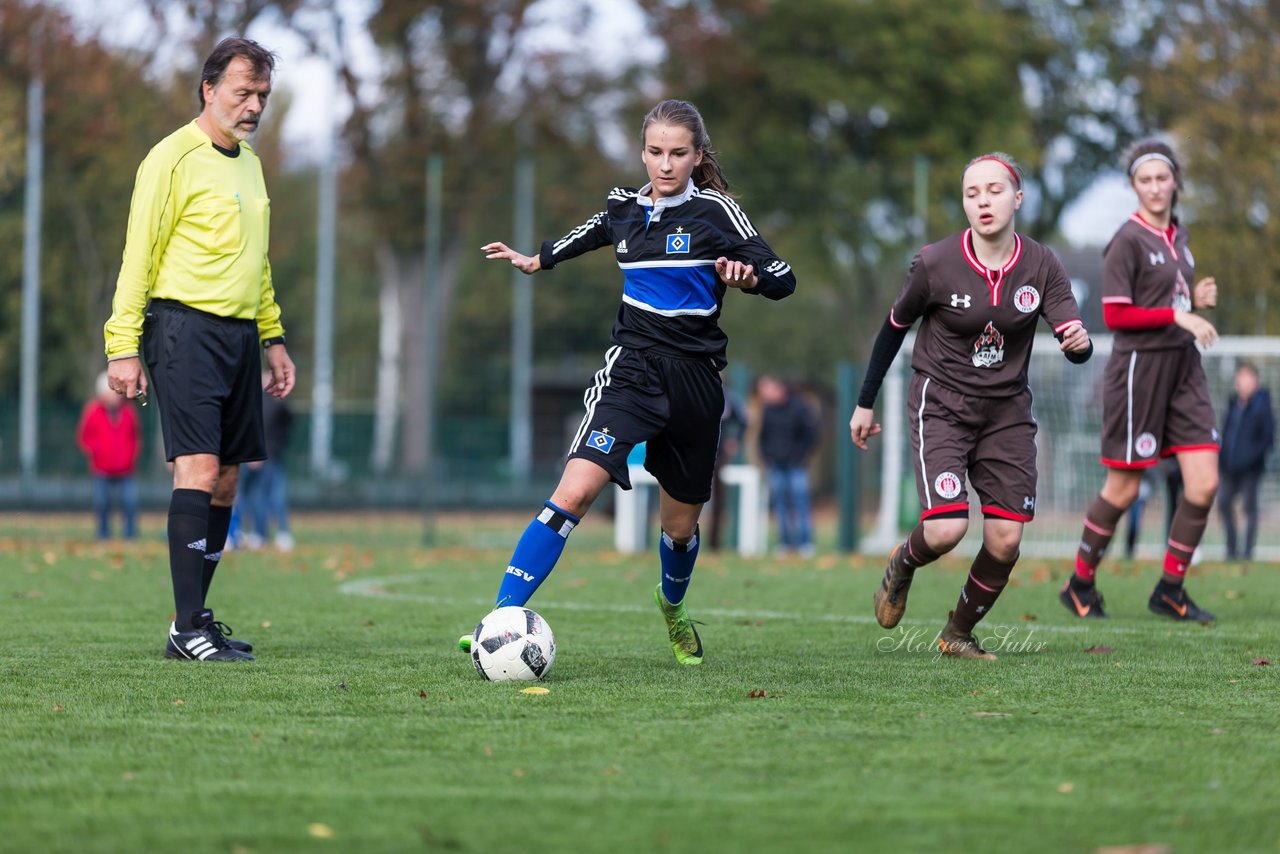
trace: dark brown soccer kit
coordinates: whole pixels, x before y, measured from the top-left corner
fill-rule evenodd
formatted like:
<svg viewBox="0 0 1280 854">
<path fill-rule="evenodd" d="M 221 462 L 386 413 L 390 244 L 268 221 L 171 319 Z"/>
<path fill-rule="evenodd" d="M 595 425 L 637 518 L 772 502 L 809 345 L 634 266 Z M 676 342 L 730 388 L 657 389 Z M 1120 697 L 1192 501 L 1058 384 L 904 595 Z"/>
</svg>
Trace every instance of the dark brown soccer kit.
<svg viewBox="0 0 1280 854">
<path fill-rule="evenodd" d="M 1057 335 L 1080 323 L 1079 310 L 1060 262 L 1045 246 L 1017 234 L 1011 259 L 1001 270 L 988 269 L 976 258 L 970 229 L 924 248 L 913 260 L 903 289 L 891 310 L 890 323 L 902 330 L 923 318 L 912 353 L 913 378 L 907 401 L 921 518 L 968 514 L 967 478 L 978 493 L 984 515 L 1024 522 L 1034 518 L 1036 490 L 1036 424 L 1026 374 L 1038 318 L 1043 318 Z"/>
<path fill-rule="evenodd" d="M 1104 413 L 1101 448 L 1102 464 L 1115 468 L 1134 469 L 1154 466 L 1160 457 L 1191 450 L 1218 450 L 1218 438 L 1207 382 L 1193 334 L 1175 325 L 1169 324 L 1149 328 L 1117 330 L 1104 378 Z M 1186 230 L 1173 223 L 1168 231 L 1157 229 L 1135 214 L 1119 230 L 1104 251 L 1103 304 L 1191 311 L 1195 263 L 1187 244 Z"/>
</svg>

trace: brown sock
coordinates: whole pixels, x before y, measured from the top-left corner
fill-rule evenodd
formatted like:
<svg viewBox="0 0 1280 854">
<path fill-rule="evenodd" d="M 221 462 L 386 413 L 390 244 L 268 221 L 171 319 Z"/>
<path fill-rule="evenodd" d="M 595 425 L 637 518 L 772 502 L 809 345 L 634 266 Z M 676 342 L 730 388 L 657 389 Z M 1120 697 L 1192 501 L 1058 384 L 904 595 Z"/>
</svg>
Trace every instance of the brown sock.
<svg viewBox="0 0 1280 854">
<path fill-rule="evenodd" d="M 925 540 L 923 524 L 917 523 L 902 546 L 897 552 L 901 566 L 909 573 L 913 573 L 915 569 L 933 562 L 940 557 L 941 553 L 930 547 Z"/>
<path fill-rule="evenodd" d="M 1017 558 L 1007 563 L 1000 561 L 988 552 L 984 544 L 975 558 L 968 577 L 963 587 L 952 618 L 952 625 L 962 633 L 971 633 L 974 627 L 990 610 L 1006 585 Z"/>
<path fill-rule="evenodd" d="M 1095 582 L 1097 566 L 1103 558 L 1104 553 L 1112 538 L 1117 524 L 1124 511 L 1108 502 L 1099 495 L 1088 508 L 1076 559 L 1076 575 L 1081 581 L 1091 584 Z"/>
<path fill-rule="evenodd" d="M 1180 586 L 1183 582 L 1188 566 L 1205 530 L 1211 507 L 1193 504 L 1184 497 L 1177 506 L 1170 529 L 1162 579 L 1167 584 Z"/>
</svg>

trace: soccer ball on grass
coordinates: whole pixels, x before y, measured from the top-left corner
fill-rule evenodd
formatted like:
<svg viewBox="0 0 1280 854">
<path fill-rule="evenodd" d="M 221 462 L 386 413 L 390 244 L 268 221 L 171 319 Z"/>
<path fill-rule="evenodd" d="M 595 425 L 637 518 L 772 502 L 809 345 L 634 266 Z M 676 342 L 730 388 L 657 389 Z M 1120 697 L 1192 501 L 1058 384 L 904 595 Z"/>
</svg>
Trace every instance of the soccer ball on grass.
<svg viewBox="0 0 1280 854">
<path fill-rule="evenodd" d="M 556 650 L 554 637 L 550 627 L 540 615 L 530 609 L 516 606 L 507 606 L 496 609 L 484 617 L 474 632 L 471 645 L 472 661 L 478 673 L 485 679 L 491 681 L 506 681 L 510 680 L 535 681 L 545 677 L 553 664 Z"/>
</svg>

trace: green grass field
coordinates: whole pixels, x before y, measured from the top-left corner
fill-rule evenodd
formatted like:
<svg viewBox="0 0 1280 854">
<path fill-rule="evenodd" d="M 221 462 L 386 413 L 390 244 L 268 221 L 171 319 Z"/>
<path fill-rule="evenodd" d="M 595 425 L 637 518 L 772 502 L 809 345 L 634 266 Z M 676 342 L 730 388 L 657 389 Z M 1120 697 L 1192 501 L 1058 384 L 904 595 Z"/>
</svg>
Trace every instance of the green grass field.
<svg viewBox="0 0 1280 854">
<path fill-rule="evenodd" d="M 593 518 L 575 534 L 557 571 L 531 603 L 555 628 L 559 655 L 541 697 L 480 680 L 454 641 L 486 612 L 522 518 L 450 517 L 439 519 L 436 548 L 421 548 L 421 524 L 414 517 L 303 517 L 294 554 L 232 553 L 224 561 L 209 602 L 219 616 L 258 647 L 259 660 L 243 665 L 202 665 L 161 659 L 172 602 L 159 516 L 149 520 L 150 538 L 133 545 L 86 543 L 87 518 L 0 516 L 0 826 L 2 851 L 664 851 L 947 850 L 1091 851 L 1102 847 L 1153 845 L 1176 851 L 1275 850 L 1280 846 L 1278 567 L 1208 564 L 1193 568 L 1192 595 L 1220 617 L 1216 627 L 1171 624 L 1145 611 L 1155 567 L 1110 563 L 1100 577 L 1113 617 L 1100 625 L 1075 622 L 1055 600 L 1069 563 L 1027 560 L 979 634 L 1002 658 L 996 663 L 938 660 L 929 644 L 957 595 L 967 563 L 952 559 L 920 572 L 902 632 L 880 630 L 869 611 L 881 559 L 750 560 L 704 553 L 688 600 L 708 651 L 701 669 L 677 666 L 652 599 L 657 556 L 623 557 L 608 550 L 610 524 Z"/>
</svg>

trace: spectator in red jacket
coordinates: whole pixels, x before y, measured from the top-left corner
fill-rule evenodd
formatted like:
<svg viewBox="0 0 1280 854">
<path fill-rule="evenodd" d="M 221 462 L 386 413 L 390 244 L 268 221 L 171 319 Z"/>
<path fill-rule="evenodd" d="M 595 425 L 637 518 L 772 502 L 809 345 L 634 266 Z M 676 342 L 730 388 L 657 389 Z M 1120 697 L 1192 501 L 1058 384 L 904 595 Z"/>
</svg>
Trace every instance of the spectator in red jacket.
<svg viewBox="0 0 1280 854">
<path fill-rule="evenodd" d="M 137 490 L 135 471 L 141 448 L 141 428 L 135 405 L 110 389 L 106 372 L 98 376 L 95 397 L 85 405 L 77 430 L 77 444 L 86 456 L 93 479 L 93 505 L 98 539 L 110 538 L 110 517 L 113 493 L 118 494 L 123 512 L 123 537 L 131 539 L 137 536 Z"/>
</svg>

